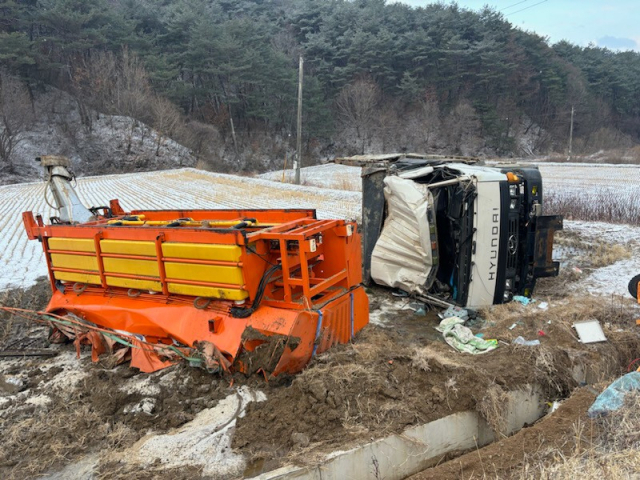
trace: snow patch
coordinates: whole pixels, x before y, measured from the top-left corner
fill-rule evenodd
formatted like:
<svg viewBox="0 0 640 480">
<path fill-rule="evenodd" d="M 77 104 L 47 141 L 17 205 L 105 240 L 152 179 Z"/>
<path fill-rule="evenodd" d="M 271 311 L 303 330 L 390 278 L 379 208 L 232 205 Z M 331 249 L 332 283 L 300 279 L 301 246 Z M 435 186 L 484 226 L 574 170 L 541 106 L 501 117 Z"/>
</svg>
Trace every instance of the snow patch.
<svg viewBox="0 0 640 480">
<path fill-rule="evenodd" d="M 160 392 L 160 388 L 158 385 L 151 383 L 151 376 L 146 376 L 142 378 L 135 378 L 128 381 L 123 385 L 119 389 L 123 392 L 128 394 L 132 394 L 136 393 L 147 396 L 157 396 Z"/>
<path fill-rule="evenodd" d="M 151 415 L 155 409 L 156 399 L 147 397 L 142 399 L 141 401 L 133 405 L 127 405 L 122 411 L 126 414 L 134 414 L 143 413 L 149 415 Z"/>
<path fill-rule="evenodd" d="M 45 406 L 51 403 L 51 399 L 48 395 L 40 394 L 42 395 L 38 395 L 32 396 L 26 399 L 25 403 L 28 404 L 36 406 L 41 407 Z"/>
<path fill-rule="evenodd" d="M 243 416 L 249 402 L 266 400 L 266 396 L 261 391 L 253 391 L 244 385 L 233 394 L 220 401 L 215 407 L 199 412 L 192 421 L 187 423 L 177 430 L 167 434 L 147 436 L 133 446 L 129 455 L 125 454 L 131 462 L 145 466 L 158 462 L 169 468 L 196 465 L 204 466 L 203 475 L 212 478 L 227 478 L 241 476 L 246 464 L 244 457 L 233 452 L 231 448 L 231 441 L 237 418 Z"/>
</svg>

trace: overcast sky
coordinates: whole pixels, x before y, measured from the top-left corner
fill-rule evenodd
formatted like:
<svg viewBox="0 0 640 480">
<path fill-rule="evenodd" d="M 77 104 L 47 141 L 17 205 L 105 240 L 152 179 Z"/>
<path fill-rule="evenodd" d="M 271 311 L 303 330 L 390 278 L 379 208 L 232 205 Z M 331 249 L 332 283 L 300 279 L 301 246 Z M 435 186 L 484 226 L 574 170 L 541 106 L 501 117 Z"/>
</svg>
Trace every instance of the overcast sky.
<svg viewBox="0 0 640 480">
<path fill-rule="evenodd" d="M 505 15 L 506 19 L 515 26 L 525 30 L 533 31 L 543 36 L 548 36 L 552 44 L 564 39 L 581 46 L 586 46 L 590 43 L 616 50 L 632 50 L 640 51 L 640 0 L 477 0 L 460 0 L 456 2 L 462 7 L 477 10 L 487 4 Z M 417 7 L 436 2 L 432 0 L 402 0 L 402 3 Z M 389 4 L 394 0 L 388 0 Z M 454 3 L 447 1 L 443 3 Z"/>
</svg>

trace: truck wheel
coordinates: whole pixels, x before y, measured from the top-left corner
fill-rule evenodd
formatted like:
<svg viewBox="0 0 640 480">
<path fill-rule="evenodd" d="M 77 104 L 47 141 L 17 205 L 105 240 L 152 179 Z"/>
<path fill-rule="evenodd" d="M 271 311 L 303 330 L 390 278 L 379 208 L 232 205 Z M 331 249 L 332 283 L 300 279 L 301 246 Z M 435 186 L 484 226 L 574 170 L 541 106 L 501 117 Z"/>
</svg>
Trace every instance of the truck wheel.
<svg viewBox="0 0 640 480">
<path fill-rule="evenodd" d="M 640 275 L 636 275 L 636 276 L 632 278 L 628 285 L 628 289 L 630 294 L 635 298 L 638 299 L 638 285 L 640 282 Z"/>
</svg>

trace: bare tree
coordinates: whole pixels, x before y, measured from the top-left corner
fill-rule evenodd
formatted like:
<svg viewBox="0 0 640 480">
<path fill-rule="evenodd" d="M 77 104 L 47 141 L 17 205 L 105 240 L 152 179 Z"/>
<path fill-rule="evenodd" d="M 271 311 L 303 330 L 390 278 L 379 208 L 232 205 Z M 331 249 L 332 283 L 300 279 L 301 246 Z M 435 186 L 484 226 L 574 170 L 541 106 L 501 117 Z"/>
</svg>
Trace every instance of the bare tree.
<svg viewBox="0 0 640 480">
<path fill-rule="evenodd" d="M 79 103 L 85 103 L 93 109 L 115 115 L 121 115 L 133 118 L 130 129 L 127 135 L 127 155 L 131 152 L 133 134 L 140 122 L 150 122 L 153 117 L 151 105 L 153 96 L 147 72 L 138 56 L 124 47 L 118 56 L 110 52 L 97 52 L 80 68 L 75 69 L 73 77 L 74 88 L 78 97 L 82 99 Z M 83 124 L 85 119 L 89 115 L 83 115 Z M 145 128 L 142 136 L 144 140 Z"/>
<path fill-rule="evenodd" d="M 370 138 L 376 125 L 377 113 L 377 109 L 380 99 L 380 91 L 377 85 L 371 79 L 359 79 L 341 89 L 336 102 L 337 112 L 342 121 L 343 125 L 347 128 L 354 129 L 359 143 L 361 143 L 361 153 L 364 153 L 366 143 Z"/>
<path fill-rule="evenodd" d="M 182 115 L 176 106 L 170 101 L 162 97 L 155 97 L 152 102 L 153 122 L 153 127 L 157 130 L 156 153 L 158 157 L 160 148 L 164 142 L 165 138 L 172 136 L 182 121 Z"/>
<path fill-rule="evenodd" d="M 435 93 L 435 89 L 428 89 L 425 93 L 423 98 L 420 102 L 420 110 L 422 122 L 424 143 L 427 151 L 441 129 L 440 112 L 437 96 Z"/>
<path fill-rule="evenodd" d="M 475 110 L 468 100 L 461 100 L 443 121 L 443 129 L 447 138 L 449 148 L 458 153 L 464 153 L 465 150 L 471 149 L 472 151 L 477 148 L 477 139 L 479 136 L 480 122 L 477 114 Z"/>
<path fill-rule="evenodd" d="M 0 158 L 3 164 L 7 166 L 9 170 L 13 169 L 12 153 L 17 145 L 24 140 L 24 132 L 33 123 L 35 118 L 33 112 L 30 98 L 27 90 L 24 84 L 18 78 L 8 75 L 6 72 L 0 71 Z"/>
</svg>

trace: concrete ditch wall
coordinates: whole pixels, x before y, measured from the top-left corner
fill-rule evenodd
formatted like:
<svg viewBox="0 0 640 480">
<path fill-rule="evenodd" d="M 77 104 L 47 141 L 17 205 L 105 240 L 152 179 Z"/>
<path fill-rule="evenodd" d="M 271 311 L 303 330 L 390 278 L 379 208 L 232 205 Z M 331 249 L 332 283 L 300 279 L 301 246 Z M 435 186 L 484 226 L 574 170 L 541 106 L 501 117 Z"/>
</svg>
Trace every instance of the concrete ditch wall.
<svg viewBox="0 0 640 480">
<path fill-rule="evenodd" d="M 324 461 L 314 466 L 302 467 L 287 466 L 252 477 L 258 480 L 376 480 L 382 478 L 389 480 L 400 480 L 434 465 L 447 453 L 456 451 L 482 447 L 494 441 L 495 435 L 485 420 L 476 411 L 467 411 L 450 415 L 426 424 L 409 428 L 399 435 L 394 435 L 360 446 L 348 451 L 334 452 L 326 457 Z M 508 434 L 512 434 L 543 416 L 545 409 L 540 390 L 535 385 L 525 389 L 510 392 L 507 411 Z"/>
</svg>

